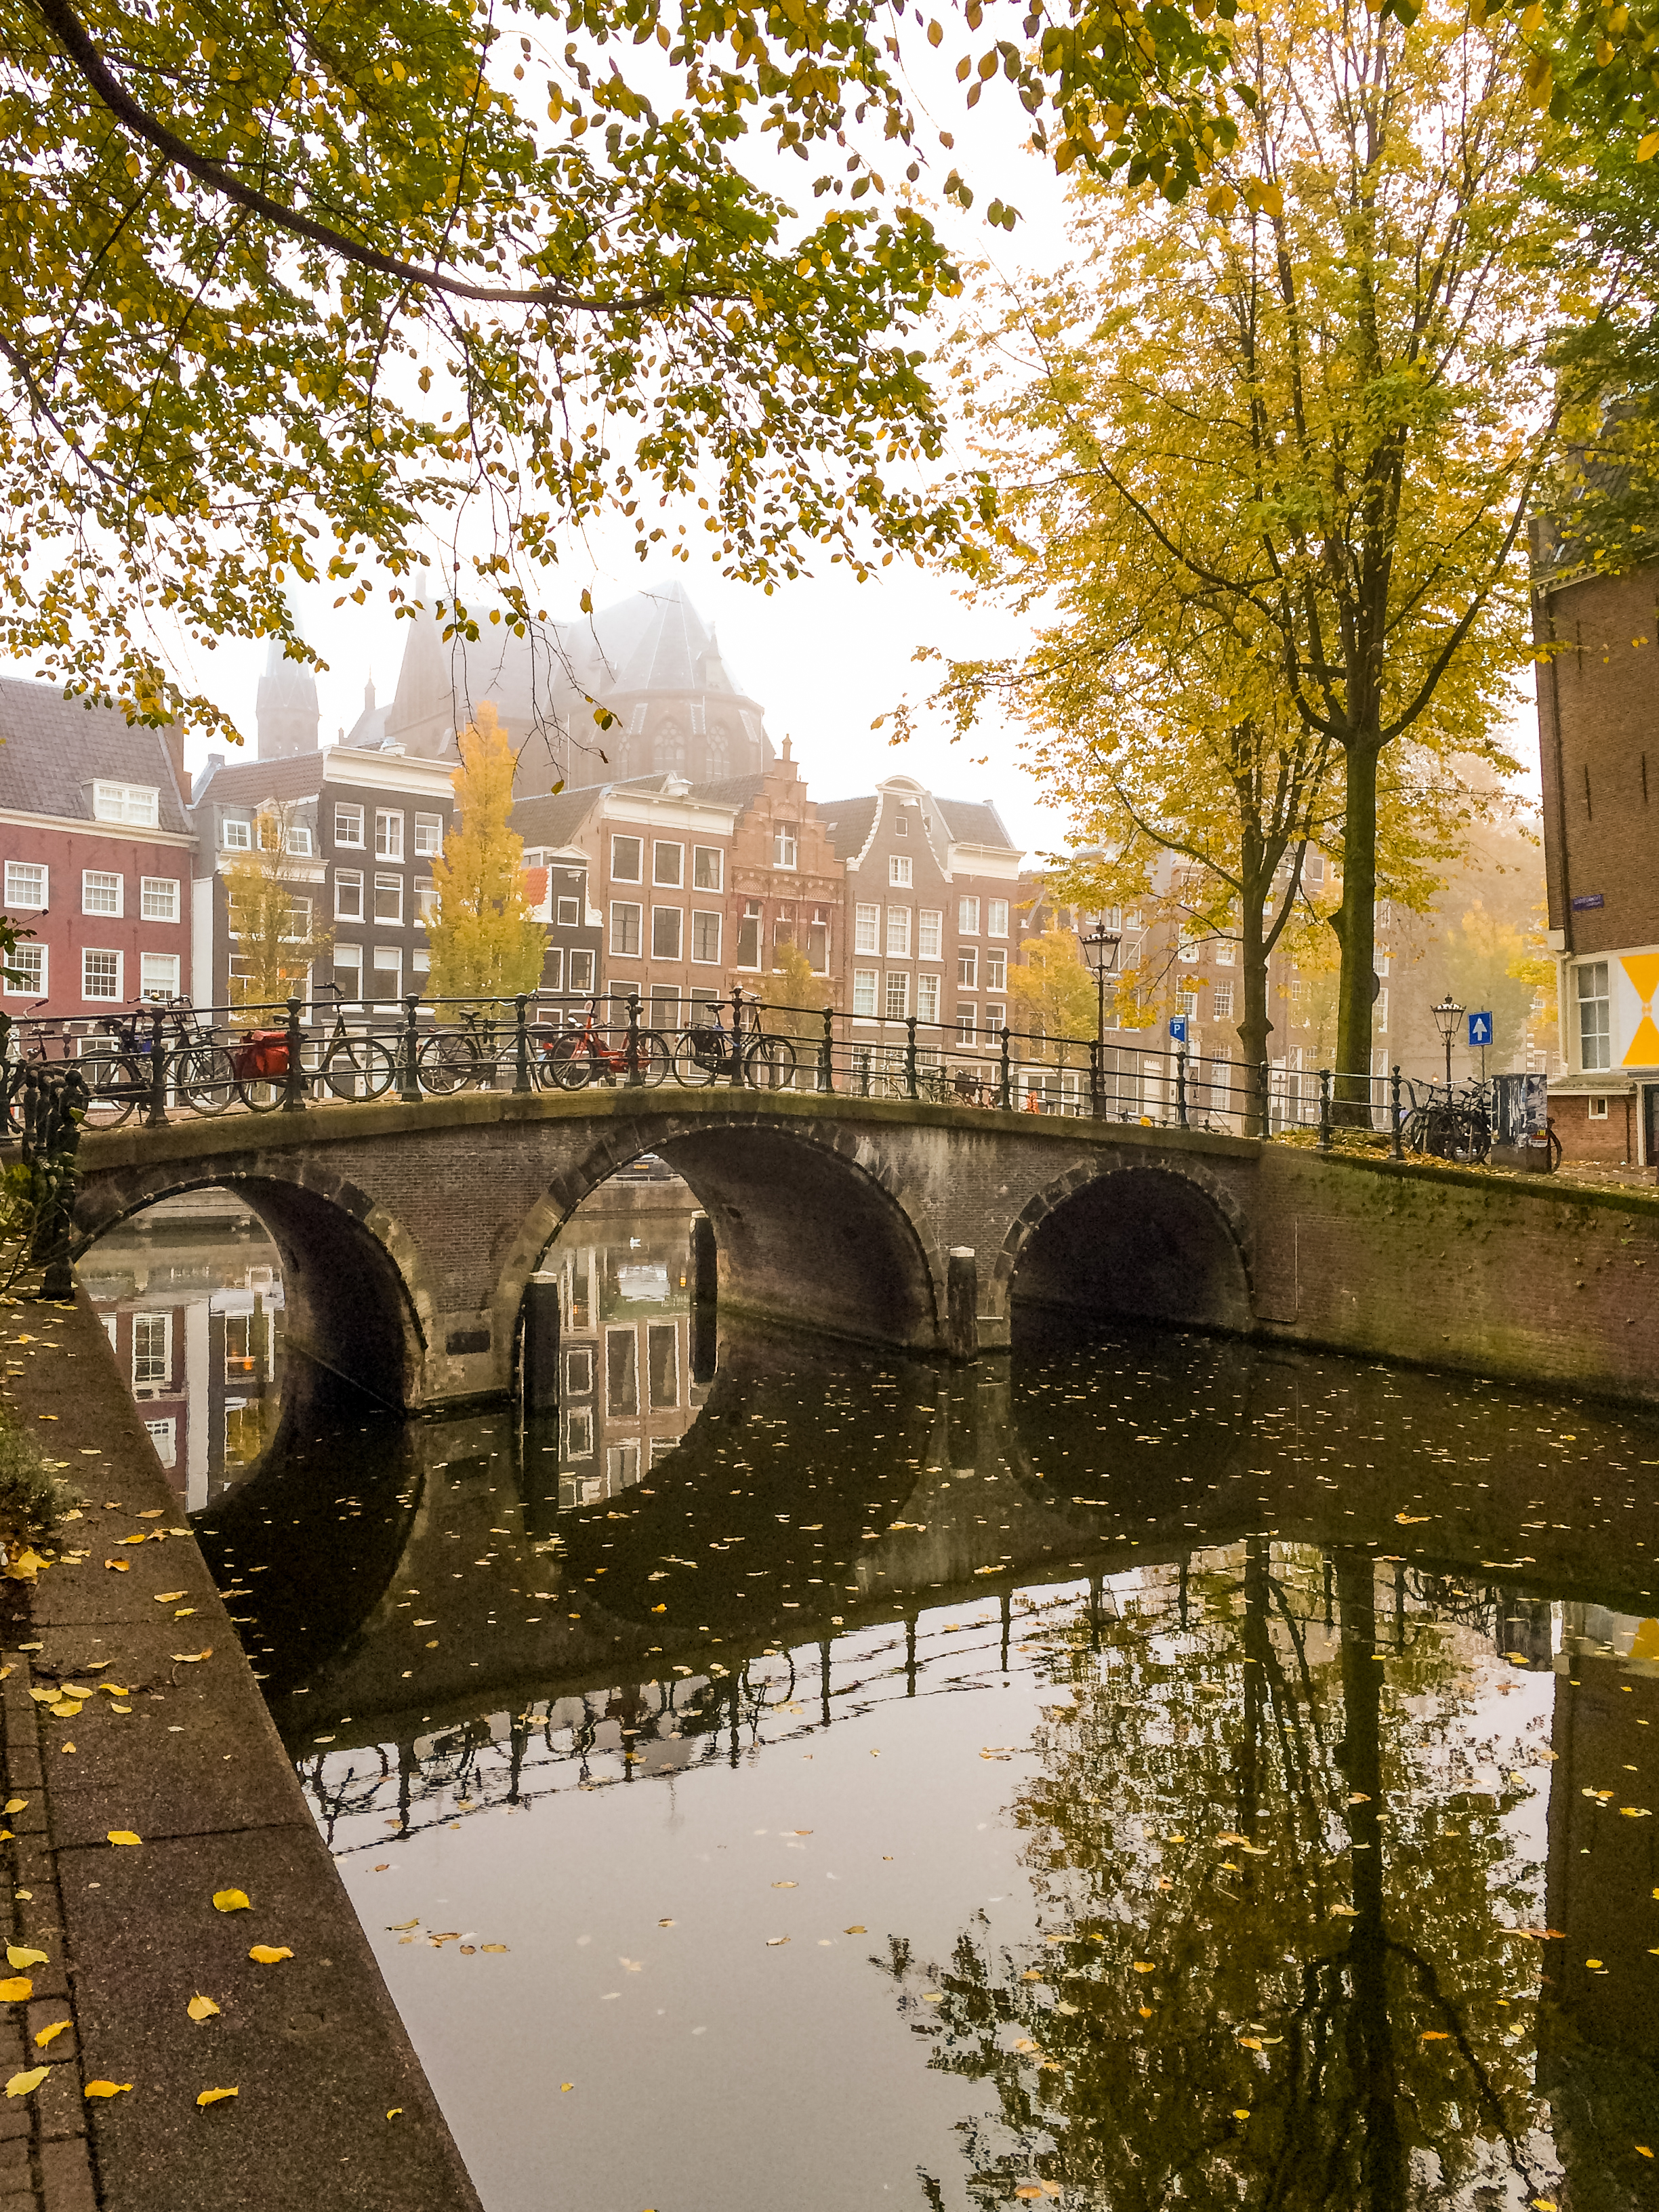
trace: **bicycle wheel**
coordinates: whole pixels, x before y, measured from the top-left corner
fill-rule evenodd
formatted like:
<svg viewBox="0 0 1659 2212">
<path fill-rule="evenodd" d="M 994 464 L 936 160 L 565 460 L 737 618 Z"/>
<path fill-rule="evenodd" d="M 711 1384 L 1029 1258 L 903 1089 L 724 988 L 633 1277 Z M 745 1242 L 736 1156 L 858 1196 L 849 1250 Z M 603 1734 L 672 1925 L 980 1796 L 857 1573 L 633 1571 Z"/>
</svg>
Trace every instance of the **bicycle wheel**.
<svg viewBox="0 0 1659 2212">
<path fill-rule="evenodd" d="M 391 1088 L 397 1076 L 397 1060 L 390 1048 L 378 1040 L 368 1036 L 347 1036 L 331 1045 L 323 1058 L 322 1073 L 329 1091 L 337 1100 L 361 1102 L 380 1098 Z"/>
<path fill-rule="evenodd" d="M 185 1048 L 175 1063 L 174 1084 L 179 1096 L 197 1115 L 215 1115 L 226 1110 L 237 1093 L 234 1064 L 228 1052 L 221 1046 L 197 1045 Z"/>
<path fill-rule="evenodd" d="M 719 1060 L 690 1032 L 685 1032 L 676 1041 L 672 1055 L 672 1072 L 678 1082 L 687 1087 L 706 1087 L 717 1081 L 720 1072 Z"/>
<path fill-rule="evenodd" d="M 1553 1173 L 1560 1167 L 1562 1158 L 1562 1143 L 1556 1133 L 1553 1119 L 1547 1125 L 1547 1172 Z"/>
<path fill-rule="evenodd" d="M 417 1073 L 422 1089 L 434 1096 L 447 1096 L 478 1079 L 482 1064 L 477 1049 L 466 1036 L 456 1030 L 443 1030 L 425 1039 L 416 1057 Z"/>
<path fill-rule="evenodd" d="M 286 1093 L 286 1078 L 252 1074 L 236 1079 L 235 1095 L 245 1107 L 254 1113 L 267 1113 L 279 1109 L 283 1103 Z"/>
<path fill-rule="evenodd" d="M 659 1032 L 649 1030 L 640 1033 L 638 1054 L 640 1079 L 642 1085 L 652 1087 L 660 1085 L 666 1078 L 672 1064 L 672 1051 L 665 1037 Z"/>
<path fill-rule="evenodd" d="M 131 1116 L 146 1088 L 137 1063 L 110 1048 L 85 1054 L 76 1063 L 88 1086 L 88 1123 L 95 1128 L 118 1127 Z"/>
<path fill-rule="evenodd" d="M 750 1047 L 744 1061 L 744 1080 L 752 1088 L 773 1091 L 793 1088 L 798 1063 L 797 1049 L 792 1040 L 777 1035 L 763 1035 Z"/>
<path fill-rule="evenodd" d="M 591 1051 L 580 1033 L 572 1033 L 557 1040 L 544 1056 L 541 1080 L 569 1091 L 577 1091 L 586 1086 L 593 1079 L 594 1065 Z"/>
</svg>

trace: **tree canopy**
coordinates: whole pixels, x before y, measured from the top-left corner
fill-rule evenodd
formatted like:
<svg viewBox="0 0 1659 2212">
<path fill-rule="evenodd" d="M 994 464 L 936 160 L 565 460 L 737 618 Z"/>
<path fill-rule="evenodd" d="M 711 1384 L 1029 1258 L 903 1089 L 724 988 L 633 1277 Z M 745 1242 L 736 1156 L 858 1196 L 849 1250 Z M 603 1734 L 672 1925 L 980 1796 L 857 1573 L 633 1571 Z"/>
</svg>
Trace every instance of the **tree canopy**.
<svg viewBox="0 0 1659 2212">
<path fill-rule="evenodd" d="M 460 763 L 453 777 L 458 817 L 432 866 L 437 907 L 428 924 L 431 964 L 428 994 L 435 1000 L 509 997 L 535 990 L 542 975 L 546 932 L 529 912 L 525 893 L 522 841 L 510 827 L 515 753 L 491 702 L 484 702 L 472 722 L 457 734 Z"/>
</svg>

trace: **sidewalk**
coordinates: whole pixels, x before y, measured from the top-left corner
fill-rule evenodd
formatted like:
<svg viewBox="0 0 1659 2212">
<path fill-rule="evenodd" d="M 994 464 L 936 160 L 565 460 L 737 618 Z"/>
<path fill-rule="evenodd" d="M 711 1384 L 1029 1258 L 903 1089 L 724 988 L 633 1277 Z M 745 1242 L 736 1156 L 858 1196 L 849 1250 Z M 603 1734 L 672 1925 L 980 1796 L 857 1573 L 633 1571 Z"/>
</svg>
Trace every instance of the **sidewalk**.
<svg viewBox="0 0 1659 2212">
<path fill-rule="evenodd" d="M 46 1962 L 6 1969 L 33 1984 L 28 1998 L 0 2005 L 0 2081 L 49 2063 L 40 2087 L 0 2100 L 0 2212 L 478 2212 L 477 2200 L 313 1822 L 231 1624 L 89 1309 L 0 1304 L 8 1409 L 86 1498 L 84 1516 L 62 1530 L 63 1553 L 30 1588 L 9 1582 L 0 1621 L 1 1804 L 25 1801 L 0 1821 L 0 1926 Z M 245 1891 L 251 1910 L 216 1911 L 215 1892 Z M 258 1944 L 293 1954 L 263 1966 L 247 1955 Z M 186 2009 L 199 1993 L 219 2008 L 198 2023 Z M 53 1711 L 33 1693 L 51 1690 L 75 1712 Z M 41 2048 L 33 2037 L 64 2020 L 73 2024 Z M 212 2087 L 238 2094 L 199 2108 L 198 2094 Z M 125 2086 L 118 2095 L 88 2097 L 88 2083 Z M 138 1844 L 112 1844 L 110 1831 L 136 1833 Z"/>
</svg>

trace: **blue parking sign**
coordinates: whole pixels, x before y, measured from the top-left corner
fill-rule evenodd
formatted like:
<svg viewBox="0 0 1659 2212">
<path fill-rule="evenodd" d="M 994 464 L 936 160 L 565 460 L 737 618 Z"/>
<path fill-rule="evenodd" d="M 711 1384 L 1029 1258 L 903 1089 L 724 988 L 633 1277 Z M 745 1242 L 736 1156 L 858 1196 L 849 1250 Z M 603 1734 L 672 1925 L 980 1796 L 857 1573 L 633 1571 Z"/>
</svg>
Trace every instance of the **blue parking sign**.
<svg viewBox="0 0 1659 2212">
<path fill-rule="evenodd" d="M 1468 1044 L 1472 1048 L 1480 1048 L 1490 1045 L 1492 1038 L 1492 1016 L 1489 1011 L 1468 1013 Z"/>
<path fill-rule="evenodd" d="M 1170 1037 L 1172 1042 L 1183 1045 L 1188 1040 L 1188 1024 L 1187 1017 L 1171 1017 L 1169 1023 Z"/>
</svg>

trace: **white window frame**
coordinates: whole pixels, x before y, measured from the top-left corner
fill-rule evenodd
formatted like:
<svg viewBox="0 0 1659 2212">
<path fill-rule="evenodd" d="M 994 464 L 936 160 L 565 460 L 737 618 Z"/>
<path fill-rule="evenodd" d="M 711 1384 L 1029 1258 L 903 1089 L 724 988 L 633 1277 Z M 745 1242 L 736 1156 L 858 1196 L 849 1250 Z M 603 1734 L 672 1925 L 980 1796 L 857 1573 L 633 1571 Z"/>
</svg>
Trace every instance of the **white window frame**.
<svg viewBox="0 0 1659 2212">
<path fill-rule="evenodd" d="M 443 819 L 442 815 L 416 811 L 413 823 L 413 850 L 416 857 L 434 857 L 441 852 L 443 835 Z"/>
<path fill-rule="evenodd" d="M 170 1311 L 135 1312 L 132 1322 L 131 1348 L 131 1376 L 133 1389 L 145 1388 L 153 1389 L 169 1382 L 173 1375 L 173 1317 Z M 161 1347 L 159 1357 L 151 1346 L 155 1329 L 160 1327 Z M 144 1337 L 146 1350 L 140 1352 L 141 1331 Z"/>
<path fill-rule="evenodd" d="M 362 922 L 364 919 L 364 872 L 360 869 L 337 869 L 334 872 L 334 919 Z M 355 907 L 343 903 L 347 892 L 355 896 Z"/>
<path fill-rule="evenodd" d="M 958 1004 L 956 1012 L 956 1032 L 959 1042 L 970 1045 L 975 1039 L 978 1024 L 977 1009 L 973 1006 Z"/>
<path fill-rule="evenodd" d="M 349 981 L 355 982 L 355 988 L 348 993 L 348 996 L 359 1001 L 362 998 L 363 967 L 362 954 L 363 949 L 361 945 L 336 943 L 330 955 L 336 982 Z"/>
<path fill-rule="evenodd" d="M 855 968 L 853 974 L 853 1012 L 855 1018 L 873 1018 L 876 1013 L 878 988 L 878 969 Z"/>
<path fill-rule="evenodd" d="M 1604 1072 L 1611 1067 L 1611 1016 L 1610 963 L 1605 960 L 1579 963 L 1575 969 L 1575 1001 L 1577 1010 L 1577 1033 L 1580 1067 L 1585 1072 Z M 1590 1011 L 1598 1006 L 1601 1011 L 1600 1021 L 1595 1020 Z"/>
<path fill-rule="evenodd" d="M 773 865 L 775 868 L 793 871 L 797 870 L 799 847 L 797 826 L 793 824 L 775 825 Z"/>
<path fill-rule="evenodd" d="M 856 902 L 854 908 L 854 951 L 860 953 L 878 953 L 882 907 L 876 902 Z"/>
<path fill-rule="evenodd" d="M 719 893 L 724 890 L 724 852 L 720 847 L 694 846 L 692 890 Z"/>
<path fill-rule="evenodd" d="M 374 880 L 374 912 L 372 919 L 376 927 L 402 927 L 404 922 L 404 879 L 401 872 L 376 871 Z M 381 913 L 380 900 L 383 893 L 395 893 L 396 908 L 395 913 Z"/>
<path fill-rule="evenodd" d="M 1606 1121 L 1608 1117 L 1608 1101 L 1606 1096 L 1591 1096 L 1586 1099 L 1587 1119 L 1593 1121 Z"/>
<path fill-rule="evenodd" d="M 723 912 L 718 909 L 702 910 L 693 908 L 690 957 L 692 964 L 720 964 L 723 924 Z M 707 942 L 709 933 L 707 925 L 712 926 L 713 952 L 699 952 L 699 941 Z"/>
<path fill-rule="evenodd" d="M 572 948 L 568 955 L 568 991 L 571 995 L 591 996 L 595 989 L 595 955 L 592 950 Z"/>
<path fill-rule="evenodd" d="M 984 988 L 988 991 L 1001 992 L 1006 989 L 1006 974 L 1007 955 L 1006 951 L 988 948 L 986 955 Z"/>
<path fill-rule="evenodd" d="M 986 933 L 992 937 L 1008 937 L 1010 903 L 1006 899 L 990 898 L 986 901 L 987 918 Z"/>
<path fill-rule="evenodd" d="M 106 918 L 123 918 L 125 908 L 125 877 L 120 872 L 85 868 L 82 872 L 82 914 Z M 98 887 L 99 895 L 110 900 L 108 904 L 92 904 L 94 884 Z"/>
<path fill-rule="evenodd" d="M 937 960 L 942 957 L 943 911 L 923 909 L 918 913 L 917 957 L 921 959 Z"/>
<path fill-rule="evenodd" d="M 19 983 L 7 977 L 3 985 L 3 994 L 8 997 L 43 999 L 48 993 L 49 949 L 45 944 L 25 941 L 19 944 L 7 965 L 21 972 L 29 968 L 35 969 L 34 975 Z"/>
<path fill-rule="evenodd" d="M 960 898 L 958 903 L 958 934 L 976 935 L 980 931 L 980 899 L 976 896 Z"/>
<path fill-rule="evenodd" d="M 908 959 L 911 953 L 912 908 L 890 907 L 886 908 L 885 927 L 885 957 L 890 958 Z"/>
<path fill-rule="evenodd" d="M 576 928 L 581 927 L 581 902 L 579 897 L 568 895 L 557 895 L 555 903 L 556 926 L 562 928 Z"/>
<path fill-rule="evenodd" d="M 46 910 L 49 901 L 50 872 L 48 863 L 8 860 L 5 865 L 4 902 L 8 912 Z M 39 878 L 28 891 L 21 888 L 24 879 Z M 39 896 L 32 896 L 33 889 L 38 889 Z"/>
<path fill-rule="evenodd" d="M 651 908 L 652 929 L 651 959 L 678 964 L 684 957 L 684 909 L 678 906 L 654 905 Z M 672 950 L 659 950 L 659 939 L 665 934 L 664 925 L 672 919 Z"/>
<path fill-rule="evenodd" d="M 1220 981 L 1212 986 L 1212 1010 L 1213 1017 L 1218 1020 L 1231 1019 L 1233 1013 L 1233 988 L 1231 981 Z"/>
<path fill-rule="evenodd" d="M 957 988 L 978 989 L 979 948 L 972 946 L 958 947 L 957 965 Z"/>
<path fill-rule="evenodd" d="M 684 850 L 683 842 L 653 840 L 653 884 L 654 887 L 684 890 Z M 668 876 L 661 872 L 665 855 L 672 855 L 674 872 Z"/>
<path fill-rule="evenodd" d="M 146 921 L 173 923 L 180 919 L 180 879 L 146 877 L 141 877 L 141 918 Z"/>
<path fill-rule="evenodd" d="M 908 1018 L 910 1009 L 910 975 L 907 970 L 889 971 L 885 974 L 882 1004 L 884 1015 L 890 1019 L 903 1019 Z"/>
<path fill-rule="evenodd" d="M 404 813 L 400 810 L 377 809 L 375 812 L 375 856 L 378 860 L 401 861 L 404 855 Z"/>
<path fill-rule="evenodd" d="M 916 991 L 916 1011 L 919 1020 L 926 1024 L 937 1024 L 939 1018 L 941 977 L 936 971 L 918 974 Z"/>
<path fill-rule="evenodd" d="M 124 957 L 121 951 L 109 948 L 83 947 L 82 951 L 82 981 L 81 994 L 83 1003 L 106 1005 L 120 1003 L 124 995 Z M 112 960 L 114 963 L 114 989 L 107 993 L 91 993 L 87 988 L 89 971 L 88 963 L 93 959 Z"/>
<path fill-rule="evenodd" d="M 313 852 L 313 836 L 310 823 L 293 823 L 288 826 L 285 842 L 288 853 L 296 857 L 312 858 Z"/>
<path fill-rule="evenodd" d="M 250 819 L 227 815 L 221 822 L 220 838 L 221 849 L 232 852 L 246 852 L 252 850 L 252 824 Z"/>
<path fill-rule="evenodd" d="M 159 826 L 159 787 L 99 781 L 93 784 L 93 812 L 94 820 L 154 828 Z"/>
<path fill-rule="evenodd" d="M 373 949 L 369 973 L 373 980 L 372 998 L 375 1003 L 395 1002 L 402 997 L 404 954 L 401 946 L 376 945 Z M 384 979 L 388 976 L 395 977 L 395 988 L 389 990 L 384 988 Z"/>
<path fill-rule="evenodd" d="M 911 856 L 893 854 L 889 857 L 889 887 L 910 888 L 913 884 L 913 864 Z"/>
<path fill-rule="evenodd" d="M 1005 1004 L 988 1002 L 985 1007 L 985 1021 L 987 1031 L 994 1036 L 1006 1025 L 1006 1007 Z"/>
<path fill-rule="evenodd" d="M 140 953 L 140 995 L 145 999 L 175 998 L 179 994 L 180 976 L 180 961 L 179 954 L 151 951 Z M 153 980 L 150 970 L 156 968 L 164 968 L 167 973 L 160 981 Z"/>
<path fill-rule="evenodd" d="M 363 805 L 356 803 L 337 801 L 335 805 L 333 842 L 337 848 L 356 850 L 365 850 Z"/>
<path fill-rule="evenodd" d="M 611 878 L 613 883 L 639 884 L 643 882 L 643 866 L 645 841 L 642 836 L 615 833 L 611 836 Z M 632 844 L 637 850 L 637 864 L 631 874 L 618 866 L 617 848 L 625 844 Z"/>
<path fill-rule="evenodd" d="M 416 926 L 428 927 L 439 915 L 439 896 L 435 881 L 431 878 L 416 878 L 414 883 L 415 912 L 412 918 Z"/>
</svg>

